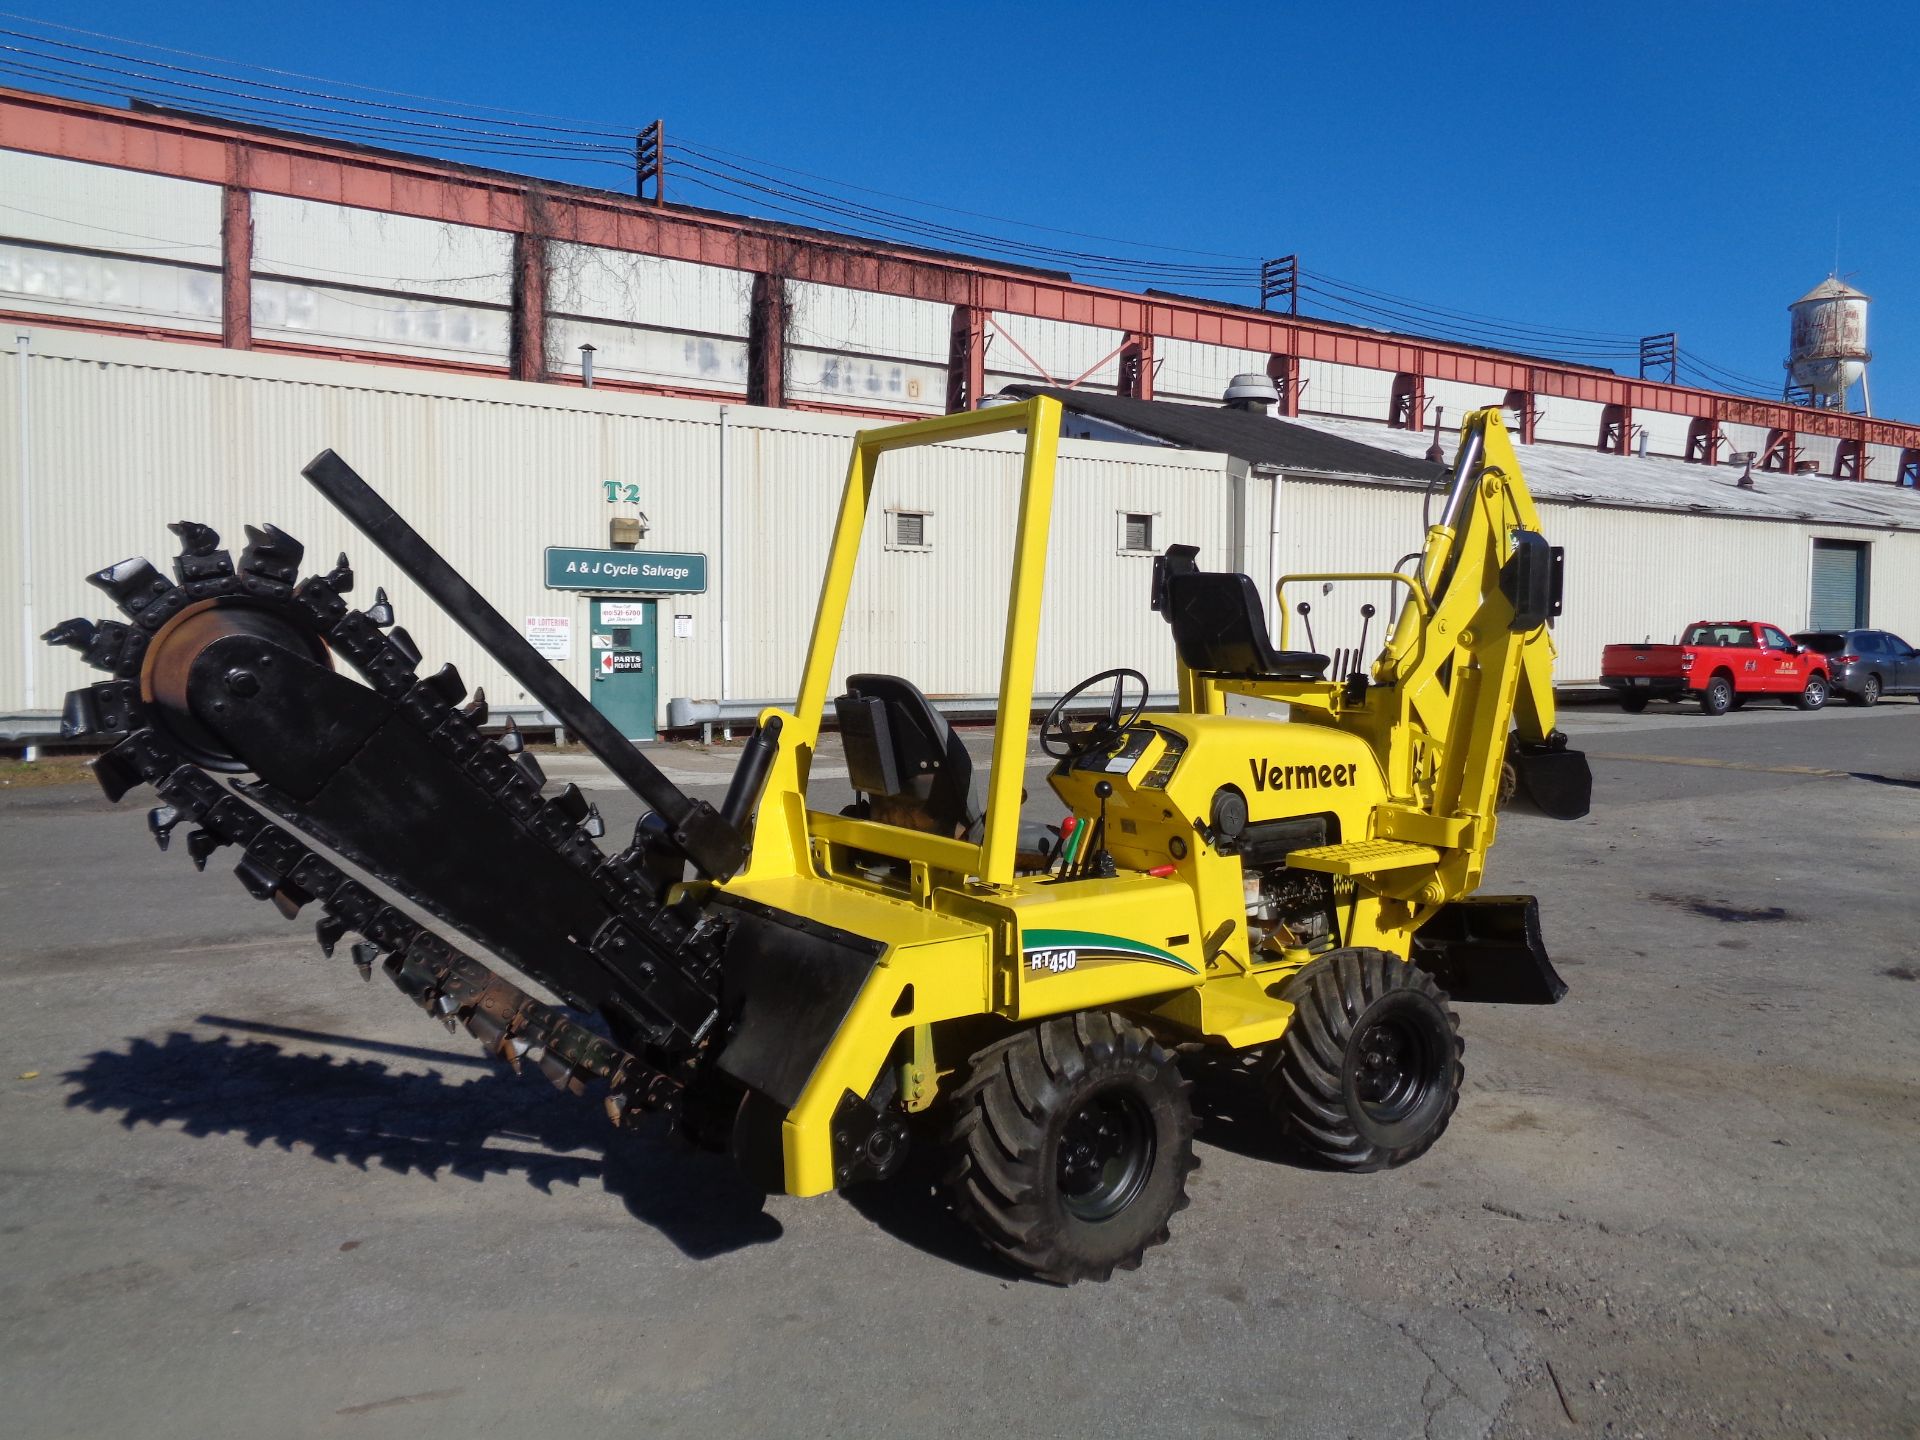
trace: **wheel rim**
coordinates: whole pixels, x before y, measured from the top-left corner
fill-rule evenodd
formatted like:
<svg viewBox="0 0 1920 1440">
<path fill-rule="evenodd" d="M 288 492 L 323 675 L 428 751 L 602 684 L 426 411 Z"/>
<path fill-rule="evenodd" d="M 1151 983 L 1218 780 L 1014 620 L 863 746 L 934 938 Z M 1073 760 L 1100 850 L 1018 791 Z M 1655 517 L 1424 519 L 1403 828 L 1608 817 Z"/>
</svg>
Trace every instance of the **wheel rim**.
<svg viewBox="0 0 1920 1440">
<path fill-rule="evenodd" d="M 1811 705 L 1817 706 L 1823 702 L 1825 697 L 1825 687 L 1824 682 L 1815 679 L 1808 682 L 1805 693 L 1807 701 Z"/>
<path fill-rule="evenodd" d="M 1407 1117 L 1427 1099 L 1436 1082 L 1430 1038 L 1424 1029 L 1401 1017 L 1388 1017 L 1374 1022 L 1361 1031 L 1355 1044 L 1354 1095 L 1369 1118 L 1377 1123 L 1391 1124 Z"/>
<path fill-rule="evenodd" d="M 1151 1170 L 1155 1150 L 1152 1118 L 1139 1098 L 1128 1091 L 1110 1088 L 1090 1096 L 1068 1119 L 1062 1131 L 1057 1166 L 1059 1187 L 1067 1212 L 1084 1221 L 1103 1221 L 1116 1215 L 1140 1195 Z"/>
<path fill-rule="evenodd" d="M 1877 678 L 1868 677 L 1863 688 L 1865 700 L 1869 704 L 1875 703 L 1879 695 L 1880 686 Z"/>
</svg>

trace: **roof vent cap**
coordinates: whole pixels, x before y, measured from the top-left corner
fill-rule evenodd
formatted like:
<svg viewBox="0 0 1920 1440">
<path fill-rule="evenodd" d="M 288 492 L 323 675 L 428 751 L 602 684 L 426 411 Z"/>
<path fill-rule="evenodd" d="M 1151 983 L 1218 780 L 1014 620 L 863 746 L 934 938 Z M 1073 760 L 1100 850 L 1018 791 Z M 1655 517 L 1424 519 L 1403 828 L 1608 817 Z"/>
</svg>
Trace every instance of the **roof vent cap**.
<svg viewBox="0 0 1920 1440">
<path fill-rule="evenodd" d="M 1273 380 L 1265 374 L 1250 372 L 1233 375 L 1222 398 L 1227 408 L 1264 413 L 1268 407 L 1278 403 L 1279 395 Z"/>
</svg>

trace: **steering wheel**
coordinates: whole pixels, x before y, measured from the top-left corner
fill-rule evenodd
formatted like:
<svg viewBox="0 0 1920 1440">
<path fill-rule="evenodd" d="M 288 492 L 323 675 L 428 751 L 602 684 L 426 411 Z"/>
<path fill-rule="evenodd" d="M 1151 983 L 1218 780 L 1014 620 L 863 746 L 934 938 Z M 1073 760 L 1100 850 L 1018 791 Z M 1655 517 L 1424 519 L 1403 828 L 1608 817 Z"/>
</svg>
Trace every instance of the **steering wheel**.
<svg viewBox="0 0 1920 1440">
<path fill-rule="evenodd" d="M 1149 695 L 1149 681 L 1140 671 L 1123 667 L 1102 671 L 1084 680 L 1060 697 L 1047 713 L 1040 726 L 1039 741 L 1042 751 L 1055 758 L 1077 757 L 1114 738 L 1136 721 L 1145 710 Z M 1106 714 L 1076 719 L 1066 713 L 1073 702 L 1084 693 L 1107 681 L 1112 681 L 1112 693 Z M 1128 708 L 1125 694 L 1129 678 L 1139 684 L 1139 699 Z"/>
</svg>

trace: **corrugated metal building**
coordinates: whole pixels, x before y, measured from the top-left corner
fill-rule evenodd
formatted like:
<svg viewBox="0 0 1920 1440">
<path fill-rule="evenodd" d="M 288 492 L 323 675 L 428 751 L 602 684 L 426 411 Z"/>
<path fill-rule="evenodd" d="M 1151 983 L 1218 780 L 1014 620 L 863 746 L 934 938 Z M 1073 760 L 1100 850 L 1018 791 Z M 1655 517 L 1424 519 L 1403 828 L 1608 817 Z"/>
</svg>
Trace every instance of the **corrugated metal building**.
<svg viewBox="0 0 1920 1440">
<path fill-rule="evenodd" d="M 332 362 L 52 330 L 27 333 L 0 370 L 0 547 L 13 577 L 0 656 L 0 711 L 57 708 L 64 690 L 98 679 L 70 652 L 40 647 L 35 636 L 62 618 L 111 610 L 86 574 L 139 552 L 166 566 L 169 522 L 189 518 L 213 524 L 237 550 L 243 523 L 274 522 L 307 545 L 311 570 L 348 551 L 368 592 L 381 583 L 430 661 L 450 660 L 498 704 L 516 702 L 518 688 L 389 568 L 300 478 L 300 468 L 325 447 L 347 458 L 510 617 L 566 619 L 569 677 L 589 689 L 589 594 L 643 601 L 645 592 L 551 590 L 542 561 L 548 545 L 606 549 L 611 518 L 645 513 L 652 527 L 639 549 L 707 555 L 709 589 L 653 599 L 645 650 L 657 676 L 656 719 L 670 698 L 790 699 L 796 686 L 856 419 Z M 1020 449 L 1011 437 L 889 456 L 880 476 L 879 501 L 843 641 L 843 668 L 903 672 L 933 695 L 982 695 L 996 690 Z M 1152 551 L 1124 548 L 1124 515 L 1150 512 L 1215 555 L 1234 552 L 1243 478 L 1222 456 L 1071 441 L 1063 446 L 1051 557 L 1054 576 L 1036 683 L 1044 694 L 1115 663 L 1139 664 L 1162 690 L 1173 687 L 1171 651 L 1146 603 Z M 901 534 L 901 516 L 918 517 L 915 535 Z"/>
<path fill-rule="evenodd" d="M 1841 486 L 1819 476 L 1773 473 L 1747 476 L 1733 466 L 1702 467 L 1656 456 L 1608 455 L 1576 448 L 1535 445 L 1518 452 L 1548 536 L 1568 551 L 1567 607 L 1555 630 L 1560 684 L 1578 684 L 1598 679 L 1601 649 L 1615 640 L 1673 639 L 1684 625 L 1700 618 L 1755 618 L 1798 630 L 1872 624 L 1920 643 L 1920 493 L 1898 487 Z M 1361 422 L 1311 416 L 1296 422 L 1222 411 L 1198 420 L 1182 406 L 1023 386 L 1018 393 L 1048 393 L 1111 436 L 1127 431 L 1159 444 L 1202 445 L 1250 465 L 1255 508 L 1266 486 L 1277 574 L 1333 570 L 1378 570 L 1419 545 L 1427 480 L 1412 465 L 1430 446 L 1428 436 Z M 1292 592 L 1314 605 L 1315 641 L 1322 650 L 1358 643 L 1358 605 L 1388 600 L 1385 586 L 1332 598 Z M 1845 559 L 1858 582 L 1849 616 L 1816 612 L 1815 572 L 1829 558 Z M 1379 457 L 1364 474 L 1361 461 L 1317 453 L 1294 435 L 1301 428 Z M 1829 586 L 1824 606 L 1840 600 Z"/>
<path fill-rule="evenodd" d="M 89 673 L 29 634 L 101 606 L 80 578 L 91 568 L 142 550 L 162 561 L 168 520 L 207 519 L 241 544 L 240 521 L 274 519 L 326 560 L 347 547 L 373 584 L 391 579 L 297 477 L 320 447 L 337 448 L 465 567 L 510 617 L 537 617 L 576 681 L 596 662 L 592 596 L 545 585 L 545 547 L 605 548 L 613 517 L 650 516 L 643 548 L 709 557 L 705 592 L 635 597 L 651 647 L 646 713 L 663 721 L 670 698 L 784 699 L 794 686 L 848 439 L 865 418 L 942 414 L 1010 385 L 1070 386 L 1079 405 L 1212 406 L 1237 372 L 1275 377 L 1283 411 L 1377 459 L 1187 438 L 1180 448 L 1076 442 L 1067 445 L 1038 690 L 1057 692 L 1092 670 L 1132 663 L 1168 688 L 1172 650 L 1144 601 L 1151 552 L 1177 539 L 1267 584 L 1280 571 L 1385 567 L 1418 544 L 1425 426 L 1487 404 L 1508 408 L 1549 527 L 1572 561 L 1560 677 L 1591 680 L 1606 640 L 1668 635 L 1691 618 L 1744 611 L 1796 628 L 1809 623 L 1814 569 L 1852 583 L 1861 620 L 1920 637 L 1920 427 L 1707 392 L 1546 360 L 1181 297 L 1120 292 L 1036 271 L 187 117 L 0 90 L 0 311 L 19 340 L 0 379 L 0 554 L 11 571 L 0 656 L 0 711 L 49 710 Z M 896 457 L 849 625 L 846 662 L 909 674 L 931 692 L 975 696 L 995 689 L 998 599 L 1011 533 L 1012 448 L 981 443 L 970 454 Z M 511 705 L 515 687 L 395 580 L 395 600 L 422 647 Z M 1314 642 L 1326 650 L 1358 640 L 1355 596 L 1315 598 Z M 1762 456 L 1755 491 L 1738 490 L 1729 452 Z M 579 385 L 585 345 L 600 384 Z"/>
<path fill-rule="evenodd" d="M 128 330 L 187 343 L 357 358 L 571 385 L 589 345 L 601 386 L 787 408 L 904 416 L 967 408 L 1007 384 L 1036 383 L 1209 405 L 1237 372 L 1274 376 L 1284 412 L 1396 422 L 1417 430 L 1492 403 L 1513 409 L 1523 442 L 1712 461 L 1753 450 L 1770 471 L 1803 467 L 1851 481 L 1920 485 L 1920 426 L 1710 391 L 1560 360 L 1178 295 L 1116 291 L 1069 275 L 543 181 L 222 121 L 0 91 L 0 314 L 68 326 Z"/>
<path fill-rule="evenodd" d="M 306 543 L 316 569 L 344 549 L 358 562 L 364 591 L 383 583 L 430 661 L 451 660 L 499 705 L 520 701 L 516 686 L 395 574 L 298 477 L 321 448 L 339 450 L 512 618 L 560 619 L 568 638 L 562 670 L 592 694 L 591 593 L 547 587 L 547 546 L 607 547 L 610 519 L 646 514 L 652 527 L 639 549 L 707 555 L 709 588 L 693 595 L 600 594 L 650 605 L 639 641 L 657 682 L 651 718 L 663 724 L 671 697 L 787 700 L 796 684 L 854 419 L 212 348 L 40 329 L 0 354 L 0 548 L 14 577 L 0 662 L 0 710 L 54 709 L 64 691 L 95 678 L 70 652 L 45 650 L 32 637 L 65 616 L 102 614 L 104 597 L 83 582 L 90 570 L 137 552 L 165 562 L 169 521 L 203 519 L 242 545 L 241 523 L 273 521 Z M 1296 423 L 1235 414 L 1238 429 L 1277 437 L 1245 444 L 1189 407 L 1069 393 L 1063 398 L 1154 443 L 1064 442 L 1037 690 L 1057 693 L 1092 671 L 1126 663 L 1171 689 L 1172 646 L 1146 601 L 1152 554 L 1173 542 L 1199 544 L 1206 565 L 1245 570 L 1266 588 L 1279 572 L 1387 568 L 1420 541 L 1425 439 L 1355 422 Z M 1604 642 L 1669 633 L 1699 616 L 1747 613 L 1799 629 L 1808 623 L 1813 556 L 1820 545 L 1859 547 L 1871 585 L 1863 598 L 1873 624 L 1920 636 L 1920 495 L 1776 474 L 1743 491 L 1728 468 L 1535 447 L 1523 454 L 1551 538 L 1569 548 L 1568 610 L 1558 629 L 1562 682 L 1593 679 Z M 986 695 L 996 688 L 1018 456 L 1011 440 L 890 456 L 843 642 L 843 670 L 876 669 L 907 675 L 933 695 Z M 1323 650 L 1358 643 L 1358 604 L 1388 596 L 1312 594 L 1314 643 Z M 1193 451 L 1153 440 L 1156 427 L 1213 446 Z"/>
</svg>

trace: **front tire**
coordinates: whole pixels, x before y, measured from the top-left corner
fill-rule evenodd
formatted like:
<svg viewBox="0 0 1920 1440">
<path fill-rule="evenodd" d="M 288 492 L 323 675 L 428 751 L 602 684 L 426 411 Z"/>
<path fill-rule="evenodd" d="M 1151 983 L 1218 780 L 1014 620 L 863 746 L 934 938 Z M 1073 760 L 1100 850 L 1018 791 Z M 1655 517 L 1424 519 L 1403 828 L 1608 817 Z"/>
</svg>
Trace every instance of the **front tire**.
<svg viewBox="0 0 1920 1440">
<path fill-rule="evenodd" d="M 1297 1006 L 1292 1021 L 1275 1046 L 1265 1075 L 1274 1118 L 1297 1144 L 1328 1165 L 1351 1171 L 1373 1171 L 1406 1163 L 1427 1151 L 1444 1131 L 1457 1105 L 1464 1071 L 1457 1019 L 1436 982 L 1423 970 L 1379 949 L 1352 949 L 1321 956 L 1282 983 L 1277 996 Z"/>
<path fill-rule="evenodd" d="M 1795 700 L 1796 707 L 1804 711 L 1816 711 L 1825 707 L 1830 695 L 1830 689 L 1825 676 L 1814 674 L 1809 676 L 1801 693 Z"/>
<path fill-rule="evenodd" d="M 946 1142 L 951 1160 L 943 1182 L 956 1213 L 1000 1256 L 1044 1279 L 1063 1284 L 1109 1278 L 1115 1268 L 1135 1269 L 1147 1248 L 1167 1240 L 1169 1217 L 1187 1205 L 1186 1178 L 1194 1165 L 1190 1088 L 1173 1058 L 1149 1033 L 1114 1013 L 1090 1011 L 1042 1022 L 977 1051 L 955 1096 Z"/>
<path fill-rule="evenodd" d="M 1723 716 L 1733 705 L 1735 693 L 1731 680 L 1721 674 L 1710 678 L 1706 686 L 1699 694 L 1699 704 L 1703 713 L 1710 716 Z"/>
</svg>

